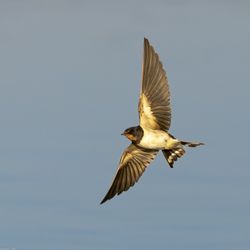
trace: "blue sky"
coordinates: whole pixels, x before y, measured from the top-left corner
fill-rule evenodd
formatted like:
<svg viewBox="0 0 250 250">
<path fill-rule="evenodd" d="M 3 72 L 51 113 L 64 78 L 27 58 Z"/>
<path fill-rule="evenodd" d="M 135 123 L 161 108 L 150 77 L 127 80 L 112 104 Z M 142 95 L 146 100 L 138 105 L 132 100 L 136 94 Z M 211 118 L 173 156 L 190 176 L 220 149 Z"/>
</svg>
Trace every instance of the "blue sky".
<svg viewBox="0 0 250 250">
<path fill-rule="evenodd" d="M 190 249 L 249 249 L 250 243 L 250 202 L 249 198 L 250 182 L 249 125 L 250 89 L 249 85 L 250 47 L 250 5 L 247 1 L 67 1 L 0 1 L 0 125 L 1 129 L 0 152 L 0 247 L 30 250 L 35 249 L 88 249 L 92 250 L 107 249 L 169 249 L 173 250 Z M 143 37 L 147 37 L 158 52 L 168 74 L 172 99 L 173 117 L 170 132 L 182 140 L 196 140 L 205 142 L 207 146 L 188 150 L 187 154 L 175 164 L 175 169 L 169 169 L 161 153 L 150 166 L 136 185 L 127 192 L 99 207 L 99 203 L 108 189 L 121 154 L 129 142 L 119 134 L 126 128 L 138 124 L 137 106 L 141 73 Z"/>
</svg>

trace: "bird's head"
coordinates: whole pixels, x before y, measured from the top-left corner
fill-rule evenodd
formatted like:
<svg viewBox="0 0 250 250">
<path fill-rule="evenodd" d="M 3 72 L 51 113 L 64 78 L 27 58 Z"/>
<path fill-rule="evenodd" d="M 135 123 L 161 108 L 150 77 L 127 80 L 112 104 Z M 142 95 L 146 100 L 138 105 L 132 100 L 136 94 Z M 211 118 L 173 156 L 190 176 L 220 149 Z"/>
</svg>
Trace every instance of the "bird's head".
<svg viewBox="0 0 250 250">
<path fill-rule="evenodd" d="M 129 140 L 133 142 L 138 142 L 136 141 L 140 140 L 143 135 L 143 131 L 141 127 L 139 126 L 135 126 L 137 127 L 131 127 L 126 129 L 121 135 L 122 135 L 126 136 Z"/>
</svg>

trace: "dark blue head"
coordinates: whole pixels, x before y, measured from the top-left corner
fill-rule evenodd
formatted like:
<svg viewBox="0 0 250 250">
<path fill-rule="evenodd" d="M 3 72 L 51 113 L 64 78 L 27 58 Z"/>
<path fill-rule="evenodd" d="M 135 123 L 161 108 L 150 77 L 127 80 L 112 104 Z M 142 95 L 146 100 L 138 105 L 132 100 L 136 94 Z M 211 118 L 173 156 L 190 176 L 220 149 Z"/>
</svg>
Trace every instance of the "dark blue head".
<svg viewBox="0 0 250 250">
<path fill-rule="evenodd" d="M 141 139 L 143 135 L 143 131 L 141 127 L 139 126 L 135 126 L 137 127 L 131 127 L 126 129 L 122 134 L 122 135 L 126 136 L 129 140 L 133 142 L 137 142 L 138 143 Z"/>
</svg>

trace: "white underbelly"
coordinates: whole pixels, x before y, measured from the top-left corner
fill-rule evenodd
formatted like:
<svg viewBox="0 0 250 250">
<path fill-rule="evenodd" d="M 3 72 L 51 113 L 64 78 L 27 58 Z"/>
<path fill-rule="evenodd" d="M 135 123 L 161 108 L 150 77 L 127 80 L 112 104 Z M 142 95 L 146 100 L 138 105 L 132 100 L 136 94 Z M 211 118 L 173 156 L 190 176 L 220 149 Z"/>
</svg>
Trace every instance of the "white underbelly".
<svg viewBox="0 0 250 250">
<path fill-rule="evenodd" d="M 170 137 L 166 132 L 159 130 L 154 130 L 144 129 L 143 128 L 144 132 L 143 136 L 139 144 L 139 146 L 146 148 L 153 149 L 165 149 L 166 147 L 167 141 Z"/>
</svg>

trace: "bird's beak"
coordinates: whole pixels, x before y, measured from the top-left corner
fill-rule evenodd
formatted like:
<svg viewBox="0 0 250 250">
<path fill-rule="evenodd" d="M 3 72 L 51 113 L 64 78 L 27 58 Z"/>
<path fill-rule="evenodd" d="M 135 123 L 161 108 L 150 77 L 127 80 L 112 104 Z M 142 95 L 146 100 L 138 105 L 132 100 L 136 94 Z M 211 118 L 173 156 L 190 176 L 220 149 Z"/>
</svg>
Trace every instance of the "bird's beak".
<svg viewBox="0 0 250 250">
<path fill-rule="evenodd" d="M 120 134 L 124 136 L 127 134 L 124 132 L 122 133 Z"/>
</svg>

